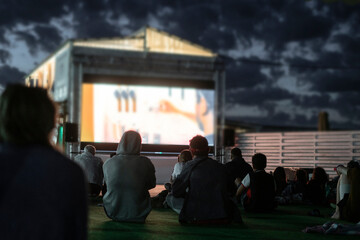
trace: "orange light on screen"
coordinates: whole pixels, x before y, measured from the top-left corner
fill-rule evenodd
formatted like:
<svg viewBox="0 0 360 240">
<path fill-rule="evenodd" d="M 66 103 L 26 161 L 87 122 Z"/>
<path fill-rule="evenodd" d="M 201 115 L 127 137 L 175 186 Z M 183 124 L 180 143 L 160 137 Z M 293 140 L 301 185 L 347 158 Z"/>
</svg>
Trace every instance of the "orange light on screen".
<svg viewBox="0 0 360 240">
<path fill-rule="evenodd" d="M 81 104 L 82 108 L 81 115 L 81 141 L 95 142 L 94 141 L 94 108 L 93 104 L 94 100 L 94 88 L 93 84 L 83 84 L 82 87 L 82 99 Z"/>
</svg>

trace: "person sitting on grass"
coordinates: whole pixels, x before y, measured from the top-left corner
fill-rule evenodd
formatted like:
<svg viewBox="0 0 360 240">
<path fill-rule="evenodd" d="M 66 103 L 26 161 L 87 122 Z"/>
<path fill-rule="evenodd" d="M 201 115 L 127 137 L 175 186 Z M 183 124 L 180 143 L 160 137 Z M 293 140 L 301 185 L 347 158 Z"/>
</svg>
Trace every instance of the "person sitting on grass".
<svg viewBox="0 0 360 240">
<path fill-rule="evenodd" d="M 227 172 L 228 180 L 229 194 L 232 196 L 236 195 L 235 194 L 237 189 L 235 184 L 234 183 L 235 179 L 237 178 L 244 179 L 247 174 L 253 171 L 252 167 L 243 159 L 241 150 L 236 147 L 231 150 L 231 161 L 225 164 L 225 168 Z"/>
<path fill-rule="evenodd" d="M 155 168 L 149 158 L 140 155 L 141 147 L 141 138 L 140 134 L 134 131 L 126 131 L 123 135 L 118 146 L 115 156 L 105 161 L 103 167 L 105 184 L 107 185 L 107 191 L 104 196 L 103 199 L 104 210 L 108 217 L 116 221 L 129 222 L 138 222 L 143 223 L 152 209 L 151 204 L 150 196 L 148 191 L 156 186 Z"/>
<path fill-rule="evenodd" d="M 102 190 L 103 184 L 103 168 L 102 170 L 103 163 L 101 159 L 101 158 L 95 156 L 96 150 L 96 148 L 92 145 L 87 145 L 84 147 L 84 151 L 83 153 L 76 156 L 74 160 L 77 164 L 79 164 L 82 168 L 84 172 L 87 177 L 89 189 L 89 196 L 93 196 L 95 197 L 99 195 L 101 190 Z"/>
<path fill-rule="evenodd" d="M 308 182 L 305 188 L 303 198 L 304 201 L 310 203 L 314 205 L 325 205 L 326 203 L 326 192 L 325 188 L 326 184 L 328 181 L 328 176 L 325 171 L 322 167 L 315 167 L 313 171 L 311 180 Z"/>
<path fill-rule="evenodd" d="M 283 191 L 287 185 L 287 179 L 285 169 L 282 167 L 277 167 L 274 171 L 273 175 L 275 182 L 275 186 L 276 192 L 275 190 L 276 196 L 281 196 Z"/>
<path fill-rule="evenodd" d="M 347 165 L 347 167 L 341 166 L 337 166 L 336 170 L 340 176 L 337 187 L 337 203 L 336 210 L 332 218 L 335 219 L 340 219 L 347 220 L 352 222 L 356 222 L 360 221 L 360 204 L 359 206 L 360 200 L 360 166 L 358 162 L 351 160 Z"/>
<path fill-rule="evenodd" d="M 303 196 L 303 194 L 305 190 L 308 179 L 307 172 L 303 169 L 297 169 L 295 175 L 295 181 L 290 181 L 290 182 L 283 191 L 282 195 L 286 200 L 286 202 L 291 203 L 298 202 L 302 202 Z"/>
<path fill-rule="evenodd" d="M 185 165 L 188 161 L 192 160 L 192 156 L 190 151 L 187 149 L 186 149 L 182 151 L 181 152 L 178 157 L 178 161 L 175 165 L 172 174 L 171 173 L 170 183 L 173 184 L 175 180 L 181 172 Z"/>
<path fill-rule="evenodd" d="M 190 151 L 186 149 L 182 151 L 181 152 L 178 157 L 178 161 L 175 165 L 170 179 L 170 183 L 166 183 L 165 186 L 166 190 L 164 190 L 161 192 L 156 196 L 152 198 L 152 206 L 155 208 L 168 207 L 175 211 L 175 212 L 179 214 L 183 206 L 184 198 L 180 198 L 174 197 L 171 191 L 172 189 L 172 185 L 173 183 L 180 174 L 182 170 L 186 163 L 193 159 Z"/>
<path fill-rule="evenodd" d="M 205 137 L 198 135 L 190 139 L 190 147 L 189 149 L 193 157 L 193 160 L 188 162 L 183 169 L 181 173 L 176 179 L 172 186 L 172 193 L 176 198 L 185 197 L 184 203 L 179 216 L 179 222 L 183 223 L 200 224 L 222 224 L 229 223 L 233 221 L 238 222 L 242 222 L 239 210 L 231 200 L 228 194 L 226 172 L 224 166 L 216 161 L 208 157 L 209 150 L 208 143 Z"/>
<path fill-rule="evenodd" d="M 55 126 L 56 112 L 56 106 L 50 98 L 46 89 L 25 87 L 21 85 L 9 85 L 2 94 L 0 98 L 0 158 L 1 162 L 0 173 L 0 231 L 2 240 L 13 239 L 56 239 L 60 240 L 75 239 L 87 239 L 87 204 L 86 181 L 82 169 L 72 161 L 56 150 L 50 141 Z"/>
<path fill-rule="evenodd" d="M 273 176 L 265 172 L 267 161 L 266 156 L 261 153 L 256 153 L 252 158 L 253 172 L 250 172 L 241 182 L 239 178 L 235 180 L 235 184 L 239 187 L 235 196 L 240 197 L 244 191 L 246 191 L 246 195 L 242 202 L 245 210 L 253 212 L 267 212 L 272 210 L 276 207 L 275 200 L 275 189 L 274 180 Z"/>
</svg>

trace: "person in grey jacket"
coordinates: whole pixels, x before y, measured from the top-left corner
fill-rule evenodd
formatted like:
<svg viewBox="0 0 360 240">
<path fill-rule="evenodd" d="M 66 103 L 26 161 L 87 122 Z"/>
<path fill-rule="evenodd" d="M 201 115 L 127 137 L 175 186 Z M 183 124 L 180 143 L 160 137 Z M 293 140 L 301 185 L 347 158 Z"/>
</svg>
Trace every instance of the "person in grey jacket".
<svg viewBox="0 0 360 240">
<path fill-rule="evenodd" d="M 92 145 L 87 145 L 84 147 L 84 151 L 83 153 L 76 156 L 74 160 L 83 170 L 87 178 L 89 186 L 89 195 L 92 196 L 98 196 L 103 186 L 103 168 L 102 170 L 103 163 L 101 159 L 101 158 L 95 156 L 96 150 L 96 148 Z"/>
<path fill-rule="evenodd" d="M 140 155 L 141 145 L 141 138 L 140 134 L 134 131 L 126 131 L 123 135 L 117 148 L 116 155 L 106 161 L 103 166 L 105 184 L 107 185 L 107 191 L 103 198 L 103 203 L 105 211 L 108 217 L 116 221 L 133 222 L 144 222 L 151 210 L 151 205 L 150 196 L 148 190 L 154 188 L 156 184 L 155 169 L 149 158 Z"/>
</svg>

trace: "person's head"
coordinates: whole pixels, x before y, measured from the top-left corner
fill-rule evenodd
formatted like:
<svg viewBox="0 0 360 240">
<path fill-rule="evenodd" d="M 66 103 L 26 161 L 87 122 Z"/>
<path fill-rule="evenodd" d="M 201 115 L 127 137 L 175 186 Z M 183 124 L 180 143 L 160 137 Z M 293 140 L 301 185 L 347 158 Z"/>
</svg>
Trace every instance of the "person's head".
<svg viewBox="0 0 360 240">
<path fill-rule="evenodd" d="M 325 184 L 328 180 L 328 176 L 325 171 L 322 167 L 316 167 L 316 169 L 315 167 L 313 171 L 312 178 L 313 180 L 317 180 L 321 182 L 323 184 Z"/>
<path fill-rule="evenodd" d="M 197 135 L 191 139 L 189 144 L 190 148 L 189 149 L 193 157 L 194 156 L 207 156 L 209 152 L 208 142 L 206 138 L 200 135 Z"/>
<path fill-rule="evenodd" d="M 266 168 L 267 160 L 266 156 L 264 154 L 260 153 L 255 153 L 257 154 L 253 155 L 252 160 L 253 169 L 256 170 L 264 170 Z"/>
<path fill-rule="evenodd" d="M 358 162 L 354 160 L 351 160 L 351 161 L 347 163 L 347 168 L 350 168 L 348 169 L 353 168 L 360 168 L 360 166 Z"/>
<path fill-rule="evenodd" d="M 231 153 L 231 159 L 237 158 L 241 158 L 242 157 L 242 153 L 240 149 L 236 147 L 234 148 L 232 148 Z"/>
<path fill-rule="evenodd" d="M 307 172 L 303 169 L 298 169 L 295 174 L 295 180 L 300 183 L 305 184 L 307 183 L 308 179 Z"/>
<path fill-rule="evenodd" d="M 92 154 L 93 155 L 95 155 L 96 151 L 96 148 L 92 145 L 86 145 L 84 148 L 84 152 L 88 152 Z"/>
<path fill-rule="evenodd" d="M 273 174 L 275 181 L 280 182 L 286 182 L 286 173 L 284 168 L 282 167 L 278 167 L 274 170 L 274 174 Z"/>
<path fill-rule="evenodd" d="M 50 139 L 52 131 L 55 127 L 56 107 L 52 100 L 49 98 L 47 90 L 40 88 L 32 88 L 21 85 L 8 85 L 0 98 L 0 142 L 22 145 L 35 144 L 50 145 Z"/>
<path fill-rule="evenodd" d="M 186 149 L 184 150 L 182 150 L 178 157 L 178 162 L 184 162 L 184 163 L 189 161 L 192 160 L 192 156 L 190 151 Z"/>
<path fill-rule="evenodd" d="M 139 155 L 141 150 L 141 137 L 139 133 L 135 131 L 129 130 L 124 133 L 121 139 L 117 149 L 117 154 L 132 155 Z"/>
</svg>

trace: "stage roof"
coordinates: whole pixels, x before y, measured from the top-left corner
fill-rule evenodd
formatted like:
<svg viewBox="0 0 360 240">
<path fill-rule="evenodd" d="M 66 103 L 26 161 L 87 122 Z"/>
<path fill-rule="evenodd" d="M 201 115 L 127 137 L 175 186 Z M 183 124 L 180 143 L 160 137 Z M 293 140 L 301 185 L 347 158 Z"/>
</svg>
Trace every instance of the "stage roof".
<svg viewBox="0 0 360 240">
<path fill-rule="evenodd" d="M 89 39 L 82 40 L 80 39 L 73 40 L 73 46 L 86 47 L 133 51 L 156 52 L 158 53 L 175 54 L 209 57 L 216 57 L 217 55 L 211 51 L 199 45 L 194 44 L 188 41 L 162 31 L 149 27 L 144 27 L 131 35 L 126 37 L 120 38 Z"/>
</svg>

